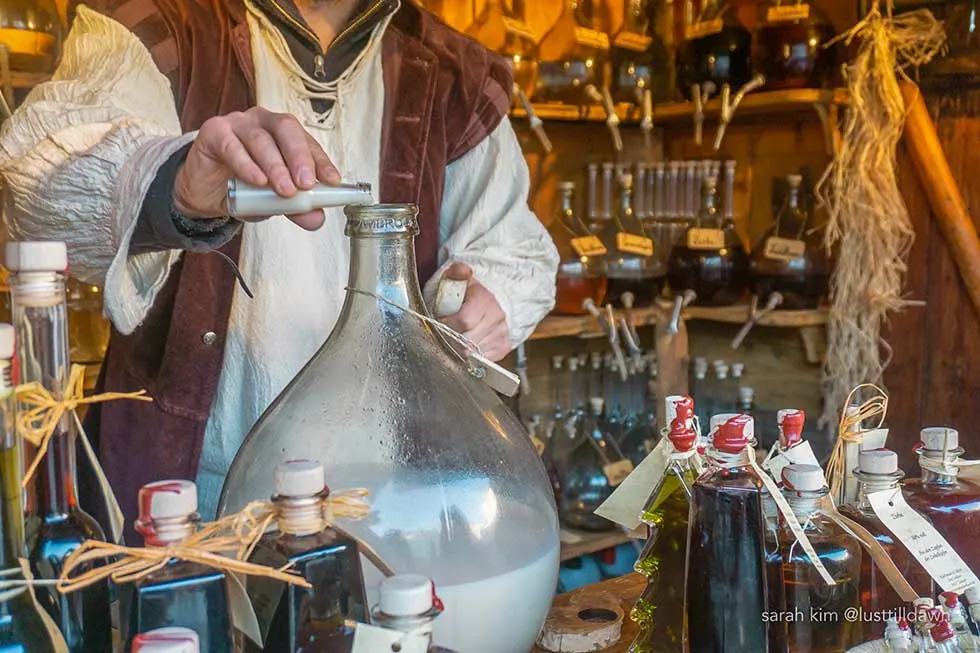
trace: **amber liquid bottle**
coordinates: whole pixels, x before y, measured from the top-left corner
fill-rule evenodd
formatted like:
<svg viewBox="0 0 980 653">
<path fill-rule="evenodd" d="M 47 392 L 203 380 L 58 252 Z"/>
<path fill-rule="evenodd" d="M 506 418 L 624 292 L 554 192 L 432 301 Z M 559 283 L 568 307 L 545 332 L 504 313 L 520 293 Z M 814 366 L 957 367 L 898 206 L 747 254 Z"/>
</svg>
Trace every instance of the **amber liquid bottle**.
<svg viewBox="0 0 980 653">
<path fill-rule="evenodd" d="M 539 72 L 536 89 L 532 99 L 538 102 L 559 102 L 581 106 L 593 103 L 584 90 L 589 86 L 600 87 L 604 84 L 609 60 L 610 44 L 608 34 L 602 31 L 608 22 L 603 19 L 606 8 L 600 0 L 562 0 L 563 10 L 557 22 L 542 39 L 538 46 Z"/>
<path fill-rule="evenodd" d="M 14 273 L 12 279 L 13 321 L 17 333 L 19 370 L 22 382 L 38 382 L 56 397 L 61 395 L 70 370 L 67 331 L 65 279 L 63 272 L 67 267 L 67 252 L 64 243 L 39 242 L 35 243 L 8 243 L 6 247 L 6 266 Z M 33 509 L 28 515 L 37 533 L 29 544 L 29 558 L 35 578 L 56 579 L 61 573 L 65 559 L 86 540 L 105 540 L 103 532 L 94 519 L 79 507 L 77 498 L 76 433 L 73 421 L 66 418 L 55 427 L 45 456 L 38 469 Z M 111 652 L 109 597 L 108 581 L 102 581 L 79 591 L 65 595 L 50 587 L 40 587 L 36 591 L 39 600 L 58 625 L 71 653 Z"/>
<path fill-rule="evenodd" d="M 693 97 L 692 88 L 696 86 L 704 87 L 707 82 L 713 83 L 716 94 L 726 83 L 735 92 L 749 81 L 751 72 L 751 34 L 738 22 L 734 7 L 725 0 L 707 0 L 696 20 L 685 20 L 685 38 L 678 49 L 676 60 L 678 90 L 689 100 Z M 690 0 L 685 0 L 686 7 L 692 6 Z"/>
<path fill-rule="evenodd" d="M 0 0 L 0 30 L 2 41 L 9 49 L 9 63 L 12 70 L 41 73 L 49 73 L 53 71 L 59 59 L 62 39 L 62 23 L 55 0 Z"/>
<path fill-rule="evenodd" d="M 974 573 L 980 573 L 980 489 L 980 485 L 957 478 L 957 467 L 950 464 L 964 452 L 959 446 L 957 430 L 941 427 L 930 427 L 921 430 L 921 441 L 918 447 L 920 466 L 922 470 L 921 478 L 905 480 L 902 485 L 903 494 L 910 506 L 928 518 Z"/>
<path fill-rule="evenodd" d="M 647 5 L 650 0 L 624 0 L 624 21 L 622 30 L 612 39 L 612 93 L 616 101 L 642 106 L 644 94 L 652 91 L 653 81 L 658 62 L 657 55 L 662 53 L 655 48 L 655 39 L 649 35 L 650 28 Z"/>
<path fill-rule="evenodd" d="M 271 653 L 283 651 L 310 653 L 348 653 L 353 643 L 354 628 L 347 624 L 366 621 L 365 588 L 356 541 L 327 525 L 324 517 L 329 491 L 325 485 L 323 464 L 313 461 L 291 461 L 279 465 L 275 470 L 276 494 L 273 500 L 277 510 L 277 531 L 266 534 L 257 545 L 249 562 L 279 568 L 287 565 L 313 585 L 310 590 L 259 577 L 248 578 L 247 589 L 264 637 L 264 652 Z"/>
<path fill-rule="evenodd" d="M 580 243 L 585 242 L 583 238 L 591 235 L 588 228 L 579 217 L 575 205 L 575 186 L 573 182 L 560 182 L 557 187 L 559 195 L 557 209 L 549 230 L 561 256 L 556 283 L 556 301 L 553 313 L 567 315 L 583 315 L 588 312 L 584 307 L 585 299 L 591 299 L 598 306 L 602 306 L 607 290 L 607 280 L 604 269 L 605 251 L 604 245 L 601 253 L 595 254 L 595 250 L 581 249 Z"/>
<path fill-rule="evenodd" d="M 530 96 L 533 92 L 537 81 L 538 69 L 535 36 L 525 24 L 516 4 L 506 0 L 488 0 L 472 25 L 466 30 L 466 34 L 476 39 L 490 49 L 502 55 L 510 61 L 514 72 L 514 81 L 526 95 Z"/>
<path fill-rule="evenodd" d="M 787 634 L 788 652 L 793 653 L 832 653 L 847 650 L 863 641 L 860 623 L 848 617 L 859 605 L 858 586 L 862 556 L 860 544 L 819 511 L 819 501 L 829 494 L 820 466 L 791 464 L 782 470 L 783 494 L 820 560 L 834 581 L 835 585 L 826 585 L 781 515 L 778 536 L 778 553 L 769 558 L 769 573 L 776 577 L 782 574 L 785 608 Z"/>
<path fill-rule="evenodd" d="M 899 491 L 899 483 L 905 474 L 898 468 L 898 457 L 894 452 L 884 449 L 860 451 L 859 458 L 859 469 L 853 472 L 859 483 L 859 495 L 857 501 L 840 507 L 838 512 L 864 527 L 884 548 L 903 576 L 912 586 L 919 596 L 933 596 L 932 579 L 901 542 L 896 539 L 876 514 L 867 498 L 870 493 L 886 490 Z M 902 609 L 905 604 L 892 587 L 869 555 L 862 557 L 860 588 L 861 607 L 866 615 L 862 620 L 865 641 L 880 636 L 886 624 L 886 612 Z"/>
<path fill-rule="evenodd" d="M 674 653 L 686 649 L 686 624 L 683 592 L 691 493 L 697 476 L 694 464 L 696 433 L 693 428 L 694 404 L 690 397 L 671 396 L 666 398 L 668 434 L 672 449 L 668 466 L 663 478 L 651 494 L 640 519 L 650 527 L 650 535 L 634 569 L 648 579 L 645 589 L 631 610 L 630 617 L 639 627 L 639 632 L 628 650 L 632 653 Z"/>
<path fill-rule="evenodd" d="M 754 33 L 752 55 L 754 71 L 766 76 L 766 89 L 771 90 L 802 88 L 818 88 L 834 82 L 839 56 L 839 47 L 835 44 L 827 48 L 827 43 L 836 35 L 833 27 L 820 11 L 806 1 L 788 2 L 775 0 L 766 10 L 763 20 Z"/>
</svg>

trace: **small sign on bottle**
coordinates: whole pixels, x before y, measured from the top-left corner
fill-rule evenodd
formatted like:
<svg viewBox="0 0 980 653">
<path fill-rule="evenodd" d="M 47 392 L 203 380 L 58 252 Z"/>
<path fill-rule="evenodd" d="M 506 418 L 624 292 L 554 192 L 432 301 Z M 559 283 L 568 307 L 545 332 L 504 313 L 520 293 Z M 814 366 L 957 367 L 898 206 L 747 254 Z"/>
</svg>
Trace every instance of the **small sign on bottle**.
<svg viewBox="0 0 980 653">
<path fill-rule="evenodd" d="M 354 637 L 351 653 L 385 653 L 389 652 L 396 653 L 427 653 L 430 644 L 427 637 L 382 628 L 362 623 L 358 623 L 355 628 Z"/>
<path fill-rule="evenodd" d="M 785 22 L 808 19 L 810 15 L 810 6 L 806 3 L 799 3 L 801 4 L 774 6 L 770 7 L 767 11 L 767 22 L 772 23 Z"/>
<path fill-rule="evenodd" d="M 586 257 L 601 256 L 607 254 L 607 249 L 597 236 L 591 235 L 589 236 L 584 236 L 571 239 L 570 243 L 572 248 L 579 257 Z"/>
<path fill-rule="evenodd" d="M 654 251 L 654 243 L 652 239 L 642 236 L 625 232 L 619 232 L 617 235 L 617 249 L 622 252 L 644 256 L 652 256 Z"/>
<path fill-rule="evenodd" d="M 618 48 L 638 52 L 646 52 L 653 45 L 653 38 L 648 36 L 632 32 L 627 32 L 623 31 L 616 35 L 613 44 Z"/>
<path fill-rule="evenodd" d="M 806 250 L 806 246 L 805 242 L 801 240 L 781 238 L 773 236 L 767 239 L 764 248 L 764 257 L 768 259 L 786 261 L 798 259 L 803 257 Z"/>
<path fill-rule="evenodd" d="M 723 21 L 720 17 L 713 20 L 694 23 L 689 26 L 685 31 L 685 36 L 687 40 L 695 39 L 719 33 L 723 28 Z"/>
<path fill-rule="evenodd" d="M 687 248 L 695 250 L 718 250 L 724 248 L 725 244 L 725 234 L 721 229 L 703 228 L 690 228 L 687 233 Z"/>
<path fill-rule="evenodd" d="M 523 22 L 506 17 L 503 17 L 503 22 L 506 32 L 513 35 L 531 40 L 536 40 L 534 35 Z"/>
<path fill-rule="evenodd" d="M 592 47 L 604 50 L 610 50 L 610 40 L 607 34 L 596 30 L 579 26 L 576 26 L 575 31 L 576 42 L 580 45 L 588 47 Z"/>
<path fill-rule="evenodd" d="M 623 483 L 633 470 L 633 463 L 628 459 L 621 459 L 623 460 L 608 464 L 603 467 L 603 471 L 611 487 L 616 487 Z"/>
</svg>

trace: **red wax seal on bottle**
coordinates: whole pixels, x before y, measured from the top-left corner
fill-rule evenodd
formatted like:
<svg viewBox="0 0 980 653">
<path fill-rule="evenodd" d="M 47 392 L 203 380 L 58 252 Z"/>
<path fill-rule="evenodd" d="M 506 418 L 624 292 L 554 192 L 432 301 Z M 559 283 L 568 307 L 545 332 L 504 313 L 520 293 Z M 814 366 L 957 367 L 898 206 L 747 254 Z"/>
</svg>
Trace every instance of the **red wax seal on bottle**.
<svg viewBox="0 0 980 653">
<path fill-rule="evenodd" d="M 721 452 L 733 454 L 739 453 L 752 443 L 747 431 L 753 420 L 749 415 L 736 415 L 720 425 L 714 434 L 713 447 Z"/>
<path fill-rule="evenodd" d="M 941 599 L 946 606 L 946 607 L 951 609 L 957 606 L 959 599 L 959 595 L 955 592 L 943 592 L 939 595 Z"/>
<path fill-rule="evenodd" d="M 948 618 L 944 615 L 942 615 L 930 630 L 933 640 L 938 644 L 955 638 L 956 634 Z"/>
<path fill-rule="evenodd" d="M 801 410 L 792 409 L 790 410 L 781 410 L 778 415 L 780 434 L 780 444 L 783 449 L 788 449 L 802 442 L 802 436 L 805 420 L 805 413 Z"/>
<path fill-rule="evenodd" d="M 696 433 L 690 425 L 694 415 L 694 406 L 692 398 L 686 396 L 674 402 L 675 416 L 669 426 L 668 437 L 677 452 L 687 452 L 693 447 L 696 441 Z"/>
</svg>

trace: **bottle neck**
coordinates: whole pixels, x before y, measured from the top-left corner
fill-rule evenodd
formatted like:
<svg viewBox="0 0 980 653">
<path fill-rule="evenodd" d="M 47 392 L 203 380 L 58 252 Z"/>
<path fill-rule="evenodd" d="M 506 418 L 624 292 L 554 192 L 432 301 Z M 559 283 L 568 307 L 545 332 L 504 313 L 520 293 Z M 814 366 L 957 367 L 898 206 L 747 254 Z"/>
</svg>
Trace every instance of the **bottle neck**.
<svg viewBox="0 0 980 653">
<path fill-rule="evenodd" d="M 199 520 L 196 514 L 166 519 L 158 519 L 148 523 L 136 522 L 135 529 L 143 536 L 145 546 L 158 548 L 178 545 L 186 541 L 196 532 Z"/>
<path fill-rule="evenodd" d="M 871 509 L 871 504 L 867 496 L 876 492 L 887 490 L 899 490 L 899 479 L 890 476 L 877 479 L 869 474 L 864 474 L 860 480 L 858 485 L 859 489 L 856 504 L 859 509 Z"/>
<path fill-rule="evenodd" d="M 15 427 L 14 385 L 11 376 L 12 360 L 0 360 L 0 569 L 16 567 L 18 558 L 26 557 L 25 548 L 24 510 L 22 503 L 21 473 L 22 453 Z"/>
<path fill-rule="evenodd" d="M 720 215 L 717 208 L 717 192 L 714 187 L 708 186 L 702 191 L 702 205 L 698 215 L 698 222 L 700 227 L 716 227 L 720 226 Z"/>
<path fill-rule="evenodd" d="M 383 613 L 375 609 L 372 614 L 372 620 L 379 626 L 386 629 L 423 637 L 428 641 L 431 647 L 431 639 L 435 614 L 428 614 L 413 616 L 394 616 Z"/>
<path fill-rule="evenodd" d="M 951 464 L 957 460 L 962 450 L 955 452 L 932 451 L 923 449 L 920 453 L 921 479 L 923 483 L 935 485 L 956 485 L 958 476 L 956 466 Z M 942 471 L 929 469 L 925 466 L 931 463 L 942 466 Z"/>
<path fill-rule="evenodd" d="M 351 236 L 351 256 L 349 278 L 349 288 L 361 292 L 350 292 L 343 312 L 360 310 L 374 312 L 379 308 L 379 301 L 373 295 L 377 295 L 398 306 L 425 314 L 426 310 L 419 285 L 413 241 L 411 234 L 395 234 L 383 236 Z M 385 312 L 399 311 L 396 307 L 381 305 L 380 309 Z"/>
<path fill-rule="evenodd" d="M 297 536 L 305 536 L 319 533 L 328 528 L 324 513 L 324 501 L 328 495 L 324 494 L 308 497 L 278 497 L 273 500 L 277 511 L 276 520 L 280 533 Z"/>
<path fill-rule="evenodd" d="M 819 509 L 819 503 L 824 494 L 808 492 L 804 493 L 788 490 L 784 490 L 783 494 L 798 521 L 802 524 L 815 515 Z"/>
</svg>

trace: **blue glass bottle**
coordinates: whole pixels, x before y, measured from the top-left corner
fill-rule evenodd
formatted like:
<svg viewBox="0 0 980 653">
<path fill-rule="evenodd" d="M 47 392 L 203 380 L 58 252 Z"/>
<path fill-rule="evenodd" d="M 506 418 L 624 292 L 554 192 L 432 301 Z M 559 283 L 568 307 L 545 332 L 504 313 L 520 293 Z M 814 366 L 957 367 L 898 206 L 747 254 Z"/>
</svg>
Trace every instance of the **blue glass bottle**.
<svg viewBox="0 0 980 653">
<path fill-rule="evenodd" d="M 249 577 L 246 587 L 264 637 L 264 653 L 348 653 L 353 643 L 353 628 L 349 623 L 366 621 L 366 606 L 363 576 L 356 541 L 327 524 L 325 517 L 325 503 L 330 494 L 325 482 L 323 465 L 315 461 L 297 460 L 280 464 L 275 471 L 275 498 L 277 531 L 264 535 L 250 558 L 250 562 L 278 568 L 287 564 L 313 586 L 308 589 L 261 577 Z"/>
<path fill-rule="evenodd" d="M 174 559 L 165 567 L 137 581 L 120 586 L 121 604 L 120 621 L 123 641 L 130 647 L 136 635 L 164 627 L 182 627 L 198 633 L 201 650 L 210 653 L 233 653 L 234 647 L 225 573 L 197 563 Z M 197 491 L 194 483 L 182 480 L 170 480 L 145 485 L 139 492 L 139 517 L 135 528 L 144 538 L 146 547 L 173 546 L 185 540 L 195 532 L 199 519 L 197 512 Z"/>
</svg>

